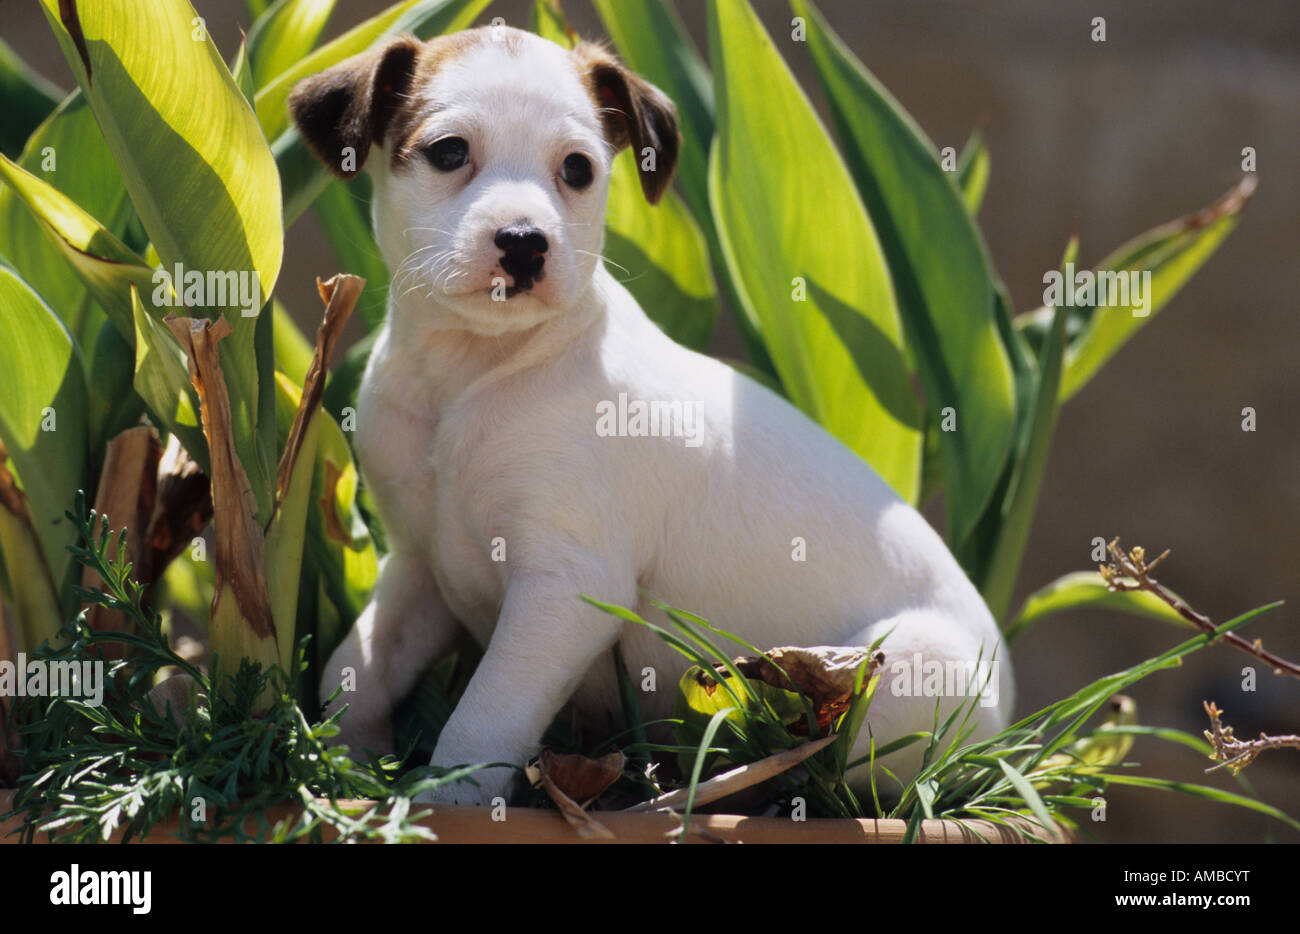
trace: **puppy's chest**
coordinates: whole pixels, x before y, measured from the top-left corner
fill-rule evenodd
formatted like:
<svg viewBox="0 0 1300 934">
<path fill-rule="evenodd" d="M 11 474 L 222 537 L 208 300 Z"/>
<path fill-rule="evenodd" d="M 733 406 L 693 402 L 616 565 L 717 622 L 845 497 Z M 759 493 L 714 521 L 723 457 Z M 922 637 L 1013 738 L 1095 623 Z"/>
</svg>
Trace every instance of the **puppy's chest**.
<svg viewBox="0 0 1300 934">
<path fill-rule="evenodd" d="M 505 548 L 497 514 L 489 505 L 501 499 L 496 487 L 500 476 L 485 459 L 472 454 L 485 448 L 465 426 L 474 420 L 413 407 L 408 393 L 394 393 L 386 383 L 376 381 L 364 388 L 358 410 L 358 451 L 365 479 L 387 531 L 390 549 L 421 556 L 431 567 L 450 605 L 458 611 L 468 611 L 472 605 L 499 603 L 500 563 L 494 563 L 494 555 Z"/>
</svg>

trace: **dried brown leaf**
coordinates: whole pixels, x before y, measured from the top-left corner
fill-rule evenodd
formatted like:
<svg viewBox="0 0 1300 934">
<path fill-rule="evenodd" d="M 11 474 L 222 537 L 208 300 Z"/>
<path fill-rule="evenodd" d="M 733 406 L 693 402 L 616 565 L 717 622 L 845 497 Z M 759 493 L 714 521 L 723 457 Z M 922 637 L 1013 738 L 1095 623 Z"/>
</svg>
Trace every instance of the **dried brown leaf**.
<svg viewBox="0 0 1300 934">
<path fill-rule="evenodd" d="M 365 280 L 353 275 L 339 274 L 324 282 L 317 279 L 318 291 L 325 305 L 324 317 L 318 331 L 312 359 L 304 379 L 302 398 L 277 470 L 276 506 L 283 500 L 310 421 L 320 406 L 325 386 L 327 367 L 335 346 L 363 290 Z"/>
<path fill-rule="evenodd" d="M 539 758 L 539 769 L 543 779 L 548 779 L 567 796 L 587 806 L 621 776 L 625 765 L 625 759 L 621 751 L 615 751 L 596 759 L 578 754 L 562 754 L 543 748 Z"/>
<path fill-rule="evenodd" d="M 208 443 L 215 531 L 213 620 L 217 619 L 219 606 L 228 589 L 233 593 L 240 615 L 259 640 L 276 640 L 265 570 L 265 548 L 263 530 L 254 518 L 255 504 L 248 480 L 235 449 L 229 398 L 219 359 L 218 344 L 234 330 L 224 316 L 216 321 L 168 316 L 164 320 L 186 352 L 191 380 L 199 396 L 203 428 Z"/>
<path fill-rule="evenodd" d="M 121 432 L 107 443 L 94 508 L 99 515 L 108 517 L 111 554 L 115 552 L 121 535 L 125 535 L 125 557 L 140 578 L 143 536 L 155 501 L 158 465 L 162 448 L 156 432 L 149 425 L 139 425 Z M 122 612 L 95 605 L 88 608 L 87 621 L 91 628 L 100 631 L 131 631 L 130 619 Z M 83 567 L 81 585 L 88 589 L 103 589 L 104 581 L 91 567 Z M 107 643 L 100 646 L 106 659 L 113 660 L 123 657 L 125 646 L 119 643 Z M 102 542 L 101 526 L 97 522 L 94 533 L 97 544 Z"/>
</svg>

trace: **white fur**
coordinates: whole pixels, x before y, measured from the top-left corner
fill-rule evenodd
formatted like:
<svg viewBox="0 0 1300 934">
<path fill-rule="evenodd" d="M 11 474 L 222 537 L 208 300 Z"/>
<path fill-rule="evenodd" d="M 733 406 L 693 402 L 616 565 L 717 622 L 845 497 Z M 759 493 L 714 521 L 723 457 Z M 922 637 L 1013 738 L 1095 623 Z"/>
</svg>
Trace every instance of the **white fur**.
<svg viewBox="0 0 1300 934">
<path fill-rule="evenodd" d="M 435 749 L 434 765 L 501 761 L 521 765 L 536 752 L 542 732 L 570 696 L 584 715 L 599 717 L 619 709 L 610 650 L 619 641 L 635 681 L 647 665 L 657 670 L 658 690 L 640 698 L 646 718 L 669 716 L 684 659 L 642 627 L 622 623 L 578 600 L 579 593 L 628 607 L 661 621 L 641 592 L 694 612 L 763 648 L 780 645 L 868 645 L 884 633 L 888 660 L 998 660 L 997 705 L 974 707 L 979 737 L 1002 727 L 1013 700 L 1010 667 L 991 614 L 935 532 L 858 457 L 784 400 L 722 363 L 678 346 L 661 332 L 599 261 L 610 156 L 595 112 L 564 49 L 528 35 L 518 58 L 494 42 L 472 50 L 414 92 L 429 103 L 428 140 L 452 133 L 468 139 L 474 166 L 446 175 L 423 163 L 392 170 L 383 151 L 372 155 L 376 234 L 394 277 L 388 316 L 367 368 L 358 403 L 357 453 L 390 541 L 372 602 L 328 665 L 321 692 L 328 696 L 347 666 L 358 671 L 358 690 L 343 721 L 343 739 L 354 747 L 391 748 L 388 714 L 432 659 L 449 649 L 459 620 L 487 650 Z M 703 402 L 702 444 L 689 447 L 681 437 L 601 437 L 596 432 L 597 405 L 622 393 L 631 400 Z M 539 224 L 550 241 L 544 282 L 503 302 L 490 299 L 491 279 L 502 275 L 491 233 L 521 216 Z M 936 698 L 895 696 L 887 674 L 869 711 L 869 726 L 878 744 L 933 726 Z M 514 771 L 493 768 L 439 797 L 482 804 L 503 793 Z M 574 192 L 556 178 L 561 161 L 574 150 L 589 155 L 597 177 L 586 191 Z M 920 744 L 884 762 L 905 777 L 919 766 Z M 795 538 L 806 540 L 807 561 L 791 560 Z M 492 561 L 492 542 L 504 539 L 508 560 Z M 947 697 L 945 712 L 966 698 Z"/>
</svg>

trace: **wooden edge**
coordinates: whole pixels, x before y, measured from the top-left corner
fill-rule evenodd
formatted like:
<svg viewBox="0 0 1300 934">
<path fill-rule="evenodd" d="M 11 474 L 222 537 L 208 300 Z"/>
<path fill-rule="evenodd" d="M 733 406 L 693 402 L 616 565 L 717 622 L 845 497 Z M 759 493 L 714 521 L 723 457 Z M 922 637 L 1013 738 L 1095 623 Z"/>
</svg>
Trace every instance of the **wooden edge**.
<svg viewBox="0 0 1300 934">
<path fill-rule="evenodd" d="M 613 811 L 592 812 L 613 833 L 613 840 L 581 838 L 557 811 L 522 808 L 507 808 L 503 820 L 493 820 L 501 812 L 489 807 L 437 806 L 433 815 L 419 822 L 437 834 L 439 843 L 645 843 L 668 843 L 681 824 L 680 816 L 665 812 L 633 813 Z M 735 815 L 699 814 L 691 818 L 689 840 L 693 842 L 835 844 L 900 844 L 907 829 L 905 820 L 833 819 L 797 821 L 780 817 L 748 817 Z M 1022 843 L 1028 840 L 1012 828 L 983 820 L 923 820 L 915 842 L 923 844 Z M 151 834 L 148 843 L 178 843 L 175 820 Z M 0 821 L 0 844 L 18 843 L 19 820 Z M 11 809 L 14 791 L 0 791 L 0 815 Z M 272 819 L 280 819 L 298 810 L 284 805 L 269 812 Z M 1068 829 L 1057 827 L 1054 842 L 1072 842 Z M 1018 821 L 1025 830 L 1043 836 L 1038 825 L 1026 819 Z M 371 801 L 339 802 L 346 808 L 365 808 Z M 117 832 L 111 842 L 121 842 L 121 832 Z M 333 837 L 327 828 L 326 839 Z"/>
</svg>

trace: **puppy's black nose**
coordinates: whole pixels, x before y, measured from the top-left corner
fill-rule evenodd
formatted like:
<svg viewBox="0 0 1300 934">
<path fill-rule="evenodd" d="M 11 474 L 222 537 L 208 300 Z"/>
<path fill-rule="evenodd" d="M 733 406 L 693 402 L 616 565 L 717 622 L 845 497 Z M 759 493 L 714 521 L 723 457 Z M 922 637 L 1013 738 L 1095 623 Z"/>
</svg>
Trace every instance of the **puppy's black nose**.
<svg viewBox="0 0 1300 934">
<path fill-rule="evenodd" d="M 521 291 L 532 287 L 534 279 L 539 278 L 545 259 L 544 254 L 548 248 L 547 239 L 539 228 L 517 224 L 499 229 L 494 236 L 494 245 L 503 251 L 500 261 L 502 269 L 513 277 L 515 289 Z"/>
</svg>

